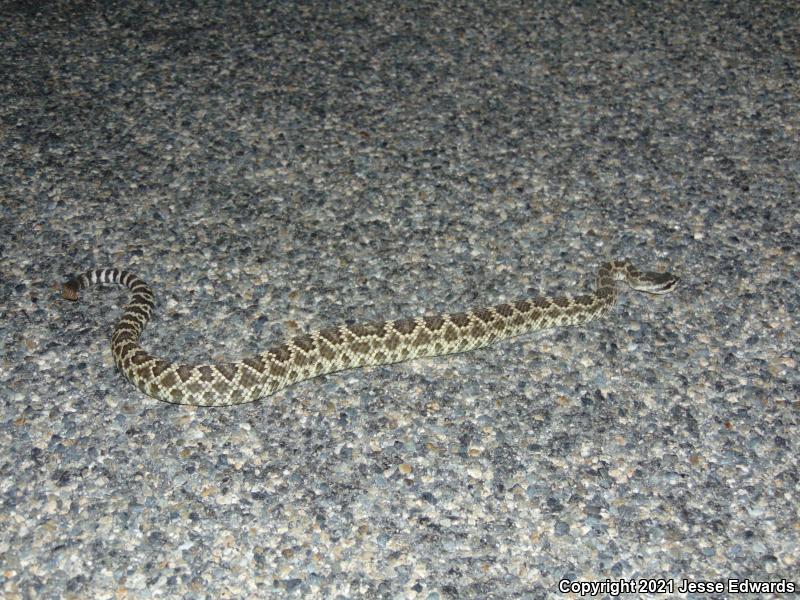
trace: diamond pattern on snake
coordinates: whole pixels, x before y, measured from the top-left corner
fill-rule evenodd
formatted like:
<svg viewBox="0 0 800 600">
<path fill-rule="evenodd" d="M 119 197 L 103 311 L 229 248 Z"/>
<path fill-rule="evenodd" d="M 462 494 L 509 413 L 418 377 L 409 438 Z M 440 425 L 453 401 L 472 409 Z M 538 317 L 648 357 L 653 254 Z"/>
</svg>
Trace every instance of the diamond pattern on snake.
<svg viewBox="0 0 800 600">
<path fill-rule="evenodd" d="M 286 340 L 256 355 L 230 363 L 190 365 L 153 356 L 140 345 L 139 339 L 154 310 L 154 294 L 146 283 L 131 272 L 114 268 L 89 270 L 63 284 L 62 297 L 77 301 L 79 291 L 94 285 L 107 283 L 127 286 L 132 295 L 113 331 L 111 346 L 114 361 L 124 376 L 145 394 L 164 402 L 200 406 L 227 406 L 254 401 L 298 382 L 341 370 L 400 362 L 417 358 L 452 354 L 484 347 L 499 341 L 547 328 L 581 325 L 606 315 L 617 301 L 617 282 L 626 282 L 632 289 L 653 294 L 666 294 L 675 288 L 679 278 L 667 272 L 641 272 L 627 261 L 612 261 L 602 265 L 597 272 L 595 288 L 588 294 L 535 297 L 462 312 L 331 327 Z"/>
</svg>

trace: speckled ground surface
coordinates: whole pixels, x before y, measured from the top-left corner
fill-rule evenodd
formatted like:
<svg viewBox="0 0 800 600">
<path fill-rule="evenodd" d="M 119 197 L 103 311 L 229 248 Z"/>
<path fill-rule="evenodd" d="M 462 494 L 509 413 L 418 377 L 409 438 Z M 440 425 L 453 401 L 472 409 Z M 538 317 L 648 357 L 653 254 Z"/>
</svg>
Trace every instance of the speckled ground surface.
<svg viewBox="0 0 800 600">
<path fill-rule="evenodd" d="M 798 308 L 800 161 L 800 38 L 797 12 L 783 2 L 581 6 L 489 1 L 452 8 L 452 3 L 287 3 L 232 11 L 216 4 L 154 8 L 141 3 L 5 5 L 0 51 L 0 592 L 4 598 L 257 598 L 282 596 L 336 598 L 537 598 L 559 594 L 559 580 L 675 583 L 729 579 L 800 584 Z M 50 285 L 91 266 L 126 266 L 143 276 L 157 292 L 157 315 L 143 342 L 153 352 L 193 361 L 236 359 L 289 335 L 341 322 L 416 315 L 589 287 L 598 264 L 617 256 L 682 275 L 681 286 L 667 297 L 625 293 L 610 319 L 581 328 L 546 331 L 467 354 L 336 374 L 294 386 L 260 402 L 227 409 L 191 409 L 159 403 L 140 394 L 112 366 L 108 337 L 127 294 L 114 288 L 95 288 L 77 304 L 60 301 Z"/>
</svg>

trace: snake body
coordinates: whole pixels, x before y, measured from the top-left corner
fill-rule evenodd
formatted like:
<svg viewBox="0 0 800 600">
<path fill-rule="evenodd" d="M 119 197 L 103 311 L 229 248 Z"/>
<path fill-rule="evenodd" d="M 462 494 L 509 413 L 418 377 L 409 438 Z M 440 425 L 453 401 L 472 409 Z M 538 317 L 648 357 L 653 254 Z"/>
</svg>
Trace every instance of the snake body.
<svg viewBox="0 0 800 600">
<path fill-rule="evenodd" d="M 667 293 L 676 286 L 678 278 L 668 273 L 641 272 L 626 261 L 612 261 L 598 268 L 595 291 L 585 295 L 542 296 L 456 313 L 333 327 L 294 337 L 256 355 L 231 363 L 192 365 L 172 362 L 152 355 L 142 348 L 138 340 L 151 316 L 154 306 L 154 293 L 144 281 L 129 271 L 114 269 L 93 269 L 73 278 L 63 285 L 62 297 L 76 301 L 79 291 L 92 285 L 108 283 L 126 286 L 133 294 L 113 332 L 112 352 L 116 365 L 126 378 L 147 395 L 171 403 L 202 406 L 225 406 L 249 402 L 268 395 L 297 382 L 340 370 L 393 363 L 421 357 L 443 355 L 471 350 L 522 334 L 551 327 L 579 325 L 606 315 L 615 303 L 617 295 L 616 281 L 623 281 L 636 290 L 657 294 Z"/>
</svg>

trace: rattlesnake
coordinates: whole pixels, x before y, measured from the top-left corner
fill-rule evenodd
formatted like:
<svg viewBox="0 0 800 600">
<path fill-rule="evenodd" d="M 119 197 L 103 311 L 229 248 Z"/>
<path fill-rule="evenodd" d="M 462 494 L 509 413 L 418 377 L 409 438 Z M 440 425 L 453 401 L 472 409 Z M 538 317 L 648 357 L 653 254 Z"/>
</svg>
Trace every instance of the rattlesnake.
<svg viewBox="0 0 800 600">
<path fill-rule="evenodd" d="M 62 297 L 75 301 L 80 290 L 95 284 L 110 283 L 127 286 L 133 294 L 112 334 L 112 354 L 119 370 L 145 394 L 166 402 L 203 406 L 227 406 L 256 400 L 297 382 L 344 369 L 393 363 L 420 357 L 450 354 L 482 347 L 503 339 L 550 327 L 579 325 L 605 315 L 615 303 L 617 294 L 615 280 L 625 281 L 633 289 L 654 294 L 671 292 L 679 278 L 668 273 L 641 272 L 624 260 L 603 264 L 597 272 L 595 291 L 585 295 L 542 296 L 465 312 L 334 327 L 295 337 L 256 355 L 236 362 L 208 365 L 191 365 L 171 362 L 151 355 L 140 346 L 139 338 L 150 318 L 154 305 L 154 294 L 144 281 L 128 271 L 116 269 L 95 269 L 75 277 L 63 285 Z"/>
</svg>

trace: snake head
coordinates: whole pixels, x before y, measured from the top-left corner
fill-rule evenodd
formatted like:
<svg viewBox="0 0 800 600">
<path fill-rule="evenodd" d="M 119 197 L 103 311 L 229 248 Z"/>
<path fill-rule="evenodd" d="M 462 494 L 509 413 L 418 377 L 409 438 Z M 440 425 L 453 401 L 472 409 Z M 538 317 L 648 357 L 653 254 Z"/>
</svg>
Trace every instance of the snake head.
<svg viewBox="0 0 800 600">
<path fill-rule="evenodd" d="M 653 294 L 665 294 L 671 292 L 676 286 L 680 278 L 670 273 L 648 272 L 644 272 L 641 277 L 643 284 L 635 289 Z"/>
</svg>

